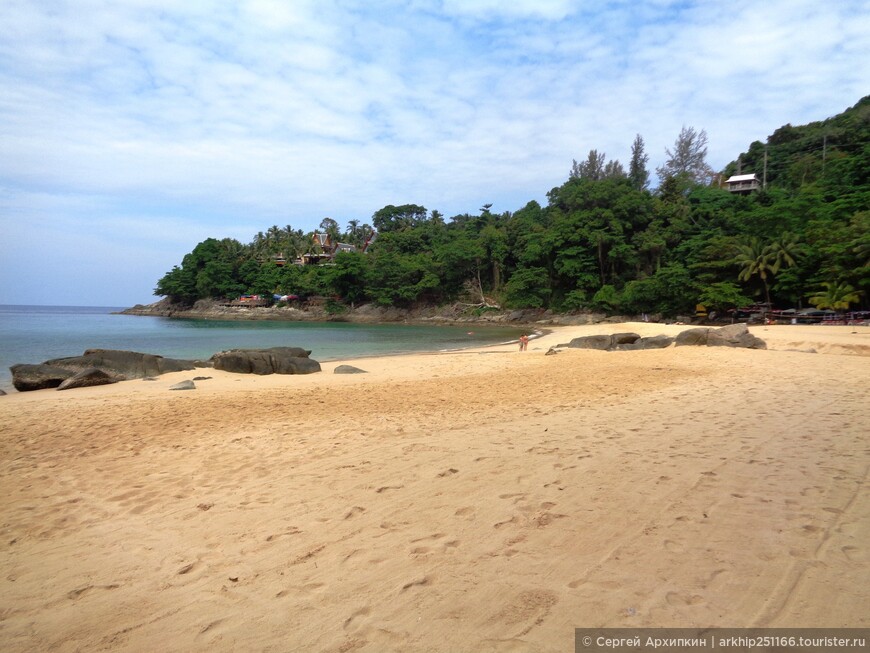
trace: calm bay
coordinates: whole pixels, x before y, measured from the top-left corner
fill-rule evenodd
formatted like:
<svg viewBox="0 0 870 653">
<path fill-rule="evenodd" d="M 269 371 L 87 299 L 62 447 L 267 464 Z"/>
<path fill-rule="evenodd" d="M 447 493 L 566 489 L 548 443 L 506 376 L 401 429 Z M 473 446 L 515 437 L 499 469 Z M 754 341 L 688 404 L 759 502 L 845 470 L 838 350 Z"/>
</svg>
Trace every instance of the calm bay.
<svg viewBox="0 0 870 653">
<path fill-rule="evenodd" d="M 79 355 L 89 348 L 130 350 L 183 359 L 205 359 L 219 351 L 236 348 L 259 348 L 279 346 L 298 346 L 312 350 L 312 358 L 322 361 L 377 355 L 464 348 L 498 343 L 516 339 L 521 331 L 514 327 L 494 327 L 475 325 L 453 326 L 417 326 L 394 324 L 362 324 L 337 322 L 239 321 L 201 320 L 118 315 L 119 307 L 83 307 L 0 305 L 0 387 L 8 392 L 12 389 L 10 366 L 17 363 L 38 363 L 54 358 Z"/>
</svg>

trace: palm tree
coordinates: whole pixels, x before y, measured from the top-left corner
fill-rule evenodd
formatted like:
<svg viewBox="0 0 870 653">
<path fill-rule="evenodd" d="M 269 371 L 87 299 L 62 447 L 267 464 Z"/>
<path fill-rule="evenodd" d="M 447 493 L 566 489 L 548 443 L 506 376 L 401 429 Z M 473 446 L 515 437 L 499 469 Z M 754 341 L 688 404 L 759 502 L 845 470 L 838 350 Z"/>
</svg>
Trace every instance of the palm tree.
<svg viewBox="0 0 870 653">
<path fill-rule="evenodd" d="M 819 309 L 828 309 L 838 311 L 844 311 L 848 309 L 851 304 L 859 302 L 861 293 L 850 285 L 842 281 L 834 283 L 830 282 L 822 283 L 821 286 L 824 289 L 809 297 L 808 301 Z"/>
<path fill-rule="evenodd" d="M 763 246 L 758 238 L 752 238 L 746 243 L 736 245 L 736 255 L 733 261 L 742 268 L 738 276 L 739 281 L 748 281 L 756 275 L 760 278 L 764 286 L 766 302 L 770 308 L 769 278 L 775 275 L 779 268 L 777 264 L 776 257 L 769 245 Z"/>
<path fill-rule="evenodd" d="M 347 225 L 348 223 L 348 230 L 347 235 L 350 243 L 356 246 L 360 246 L 361 244 L 359 236 L 359 231 L 360 221 L 356 219 L 349 219 Z"/>
<path fill-rule="evenodd" d="M 773 241 L 768 247 L 774 262 L 773 267 L 773 273 L 776 274 L 783 266 L 787 267 L 791 267 L 796 264 L 796 260 L 801 254 L 803 249 L 796 235 L 789 233 L 783 233 L 779 239 Z"/>
<path fill-rule="evenodd" d="M 736 255 L 733 261 L 742 267 L 737 279 L 741 281 L 748 281 L 756 275 L 760 278 L 764 286 L 766 303 L 771 307 L 770 292 L 770 281 L 784 267 L 793 267 L 796 263 L 796 259 L 800 256 L 802 247 L 794 234 L 784 233 L 779 239 L 765 245 L 757 238 L 752 238 L 745 243 L 736 245 Z"/>
</svg>

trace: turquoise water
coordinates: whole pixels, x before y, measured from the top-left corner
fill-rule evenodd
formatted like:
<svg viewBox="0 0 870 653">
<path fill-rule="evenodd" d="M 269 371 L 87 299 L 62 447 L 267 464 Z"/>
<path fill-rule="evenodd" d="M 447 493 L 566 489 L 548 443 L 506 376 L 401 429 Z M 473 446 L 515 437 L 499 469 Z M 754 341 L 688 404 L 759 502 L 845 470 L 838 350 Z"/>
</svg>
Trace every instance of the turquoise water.
<svg viewBox="0 0 870 653">
<path fill-rule="evenodd" d="M 122 309 L 117 307 L 0 306 L 0 387 L 8 392 L 11 388 L 10 366 L 17 363 L 38 363 L 52 358 L 79 355 L 89 348 L 132 350 L 175 358 L 204 359 L 219 351 L 234 348 L 255 348 L 279 346 L 298 346 L 312 350 L 311 358 L 323 361 L 384 354 L 462 348 L 515 340 L 521 334 L 517 328 L 466 326 L 423 326 L 267 321 L 229 321 L 193 320 L 111 314 Z"/>
</svg>

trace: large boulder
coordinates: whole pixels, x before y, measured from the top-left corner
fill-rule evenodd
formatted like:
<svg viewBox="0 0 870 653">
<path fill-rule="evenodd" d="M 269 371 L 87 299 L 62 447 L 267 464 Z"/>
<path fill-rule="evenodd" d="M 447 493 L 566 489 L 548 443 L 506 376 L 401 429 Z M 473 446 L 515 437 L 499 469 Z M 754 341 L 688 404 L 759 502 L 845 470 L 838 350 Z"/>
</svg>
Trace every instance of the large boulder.
<svg viewBox="0 0 870 653">
<path fill-rule="evenodd" d="M 309 358 L 310 351 L 295 347 L 277 347 L 265 349 L 237 349 L 217 353 L 211 358 L 215 369 L 236 373 L 265 375 L 270 374 L 307 374 L 322 371 L 319 362 Z"/>
<path fill-rule="evenodd" d="M 756 349 L 766 349 L 766 342 L 750 333 L 746 324 L 741 323 L 739 324 L 734 324 L 710 331 L 707 342 L 707 346 L 717 346 L 734 347 Z"/>
<path fill-rule="evenodd" d="M 63 390 L 111 384 L 115 383 L 122 379 L 111 375 L 103 370 L 96 368 L 86 368 L 63 381 L 57 388 L 57 390 Z"/>
<path fill-rule="evenodd" d="M 611 336 L 612 346 L 615 347 L 622 345 L 628 345 L 633 344 L 641 338 L 639 334 L 630 332 L 624 333 L 616 333 Z"/>
<path fill-rule="evenodd" d="M 746 323 L 728 325 L 717 329 L 704 327 L 686 330 L 676 336 L 676 346 L 719 346 L 758 349 L 766 349 L 766 343 L 749 332 Z"/>
<path fill-rule="evenodd" d="M 612 343 L 612 339 L 610 335 L 593 335 L 575 338 L 567 343 L 557 345 L 557 347 L 604 350 L 609 350 Z"/>
<path fill-rule="evenodd" d="M 113 376 L 127 379 L 161 375 L 165 373 L 191 370 L 195 369 L 194 363 L 190 361 L 167 358 L 157 355 L 121 350 L 87 349 L 82 356 L 71 357 L 49 360 L 45 364 L 77 372 L 89 368 L 97 368 Z"/>
<path fill-rule="evenodd" d="M 88 349 L 80 356 L 52 359 L 38 365 L 22 364 L 12 366 L 13 384 L 18 391 L 28 391 L 52 388 L 64 389 L 109 383 L 132 378 L 142 378 L 156 376 L 164 373 L 195 369 L 194 362 L 168 358 L 156 355 L 120 350 Z M 61 388 L 62 383 L 84 372 L 80 377 Z"/>
<path fill-rule="evenodd" d="M 18 392 L 32 391 L 58 387 L 66 380 L 73 376 L 75 372 L 68 369 L 46 364 L 17 364 L 10 367 L 13 385 Z"/>
<path fill-rule="evenodd" d="M 639 340 L 640 336 L 635 333 L 619 333 L 608 335 L 597 335 L 585 336 L 572 339 L 569 343 L 556 345 L 560 347 L 590 349 L 608 351 L 615 348 L 623 349 Z"/>
<path fill-rule="evenodd" d="M 641 349 L 655 349 L 666 348 L 673 344 L 675 340 L 674 338 L 666 335 L 656 335 L 642 338 L 638 341 Z"/>
<path fill-rule="evenodd" d="M 706 327 L 687 329 L 681 332 L 675 337 L 675 346 L 703 346 L 707 345 L 709 332 L 713 329 Z"/>
</svg>

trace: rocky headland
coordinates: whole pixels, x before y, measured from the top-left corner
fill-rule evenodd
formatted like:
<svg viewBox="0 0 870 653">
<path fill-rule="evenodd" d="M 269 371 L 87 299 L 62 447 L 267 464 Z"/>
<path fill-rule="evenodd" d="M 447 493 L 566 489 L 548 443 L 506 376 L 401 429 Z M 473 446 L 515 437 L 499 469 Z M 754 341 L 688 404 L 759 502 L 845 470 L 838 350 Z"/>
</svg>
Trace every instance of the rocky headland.
<svg viewBox="0 0 870 653">
<path fill-rule="evenodd" d="M 440 306 L 427 305 L 413 308 L 382 307 L 371 303 L 335 308 L 320 299 L 265 307 L 232 305 L 214 300 L 200 300 L 191 305 L 175 303 L 165 298 L 157 302 L 146 305 L 138 304 L 119 313 L 127 315 L 151 316 L 194 319 L 233 320 L 284 320 L 288 321 L 429 324 L 437 323 L 448 324 L 488 324 L 573 326 L 595 324 L 615 324 L 632 320 L 630 316 L 609 315 L 599 312 L 588 312 L 564 314 L 542 309 L 526 309 L 516 310 L 482 307 L 459 302 Z M 689 323 L 694 318 L 682 316 L 675 321 Z M 650 320 L 659 321 L 662 316 L 652 315 Z"/>
</svg>

